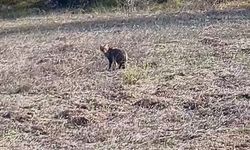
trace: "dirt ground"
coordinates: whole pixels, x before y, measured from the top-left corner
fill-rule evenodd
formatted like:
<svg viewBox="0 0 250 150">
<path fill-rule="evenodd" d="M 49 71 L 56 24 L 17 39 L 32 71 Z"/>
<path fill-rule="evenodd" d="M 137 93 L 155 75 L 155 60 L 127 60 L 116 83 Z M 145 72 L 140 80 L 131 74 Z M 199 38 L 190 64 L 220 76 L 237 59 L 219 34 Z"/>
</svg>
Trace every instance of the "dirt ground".
<svg viewBox="0 0 250 150">
<path fill-rule="evenodd" d="M 46 16 L 39 16 L 0 21 L 0 149 L 94 149 L 221 149 L 229 149 L 246 150 L 250 148 L 250 10 L 233 10 L 225 12 L 164 14 L 135 14 L 128 16 L 124 14 L 108 14 L 104 15 L 92 14 L 53 14 Z M 127 68 L 123 70 L 107 71 L 108 61 L 99 50 L 99 46 L 104 43 L 127 50 L 129 58 Z"/>
</svg>

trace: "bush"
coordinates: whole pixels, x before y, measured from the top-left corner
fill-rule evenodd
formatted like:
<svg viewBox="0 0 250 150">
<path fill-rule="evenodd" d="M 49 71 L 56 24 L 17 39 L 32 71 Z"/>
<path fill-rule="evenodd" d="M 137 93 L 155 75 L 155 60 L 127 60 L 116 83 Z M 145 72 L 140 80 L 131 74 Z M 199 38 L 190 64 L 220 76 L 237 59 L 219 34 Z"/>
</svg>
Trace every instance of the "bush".
<svg viewBox="0 0 250 150">
<path fill-rule="evenodd" d="M 138 83 L 139 80 L 145 77 L 145 71 L 141 68 L 135 67 L 133 68 L 129 68 L 124 71 L 123 76 L 123 83 L 126 84 L 130 84 L 130 85 Z"/>
</svg>

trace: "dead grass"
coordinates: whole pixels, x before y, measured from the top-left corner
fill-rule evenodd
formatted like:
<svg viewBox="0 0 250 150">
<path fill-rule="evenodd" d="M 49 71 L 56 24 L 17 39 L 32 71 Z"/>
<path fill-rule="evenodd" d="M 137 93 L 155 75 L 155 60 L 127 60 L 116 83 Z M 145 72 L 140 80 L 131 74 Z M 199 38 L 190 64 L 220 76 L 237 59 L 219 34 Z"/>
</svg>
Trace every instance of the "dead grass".
<svg viewBox="0 0 250 150">
<path fill-rule="evenodd" d="M 222 3 L 217 6 L 217 9 L 223 10 L 228 9 L 250 9 L 250 0 L 240 0 L 236 1 L 230 1 L 223 3 Z"/>
<path fill-rule="evenodd" d="M 191 14 L 187 13 L 175 14 L 146 15 L 130 16 L 119 14 L 112 16 L 93 15 L 90 19 L 87 15 L 69 15 L 66 20 L 63 16 L 49 16 L 39 17 L 36 22 L 34 17 L 1 22 L 0 43 L 0 149 L 163 149 L 249 149 L 250 108 L 249 104 L 250 92 L 249 29 L 249 11 L 236 11 L 214 12 L 199 14 Z M 127 69 L 107 72 L 107 61 L 99 51 L 99 44 L 107 42 L 118 47 L 127 50 L 129 57 L 129 65 Z M 57 24 L 50 25 L 52 21 Z"/>
</svg>

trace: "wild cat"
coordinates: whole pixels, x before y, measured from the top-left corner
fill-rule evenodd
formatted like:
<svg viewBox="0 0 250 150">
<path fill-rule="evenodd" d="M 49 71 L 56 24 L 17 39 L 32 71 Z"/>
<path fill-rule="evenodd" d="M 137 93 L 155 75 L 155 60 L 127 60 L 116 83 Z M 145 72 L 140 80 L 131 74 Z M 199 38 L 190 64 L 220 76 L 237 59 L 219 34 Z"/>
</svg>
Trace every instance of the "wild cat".
<svg viewBox="0 0 250 150">
<path fill-rule="evenodd" d="M 118 69 L 125 69 L 126 66 L 125 65 L 127 61 L 128 57 L 126 52 L 127 51 L 116 48 L 109 47 L 109 45 L 107 44 L 103 45 L 100 45 L 100 49 L 104 54 L 108 60 L 109 61 L 108 70 L 112 70 L 111 69 L 112 64 L 116 66 L 116 62 L 119 66 Z"/>
</svg>

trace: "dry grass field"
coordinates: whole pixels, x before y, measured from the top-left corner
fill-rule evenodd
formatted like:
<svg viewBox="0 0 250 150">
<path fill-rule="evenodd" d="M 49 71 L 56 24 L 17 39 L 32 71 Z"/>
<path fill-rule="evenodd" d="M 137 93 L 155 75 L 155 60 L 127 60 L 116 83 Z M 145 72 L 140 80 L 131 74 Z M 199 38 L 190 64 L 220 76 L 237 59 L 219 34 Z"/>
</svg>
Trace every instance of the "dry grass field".
<svg viewBox="0 0 250 150">
<path fill-rule="evenodd" d="M 87 149 L 181 149 L 227 149 L 246 150 L 250 148 L 250 10 L 232 10 L 225 12 L 163 14 L 134 14 L 130 15 L 120 14 L 55 14 L 0 21 L 0 150 L 39 149 Z M 128 67 L 124 70 L 107 71 L 108 62 L 99 49 L 99 44 L 108 43 L 116 47 L 125 49 L 129 56 Z"/>
</svg>

